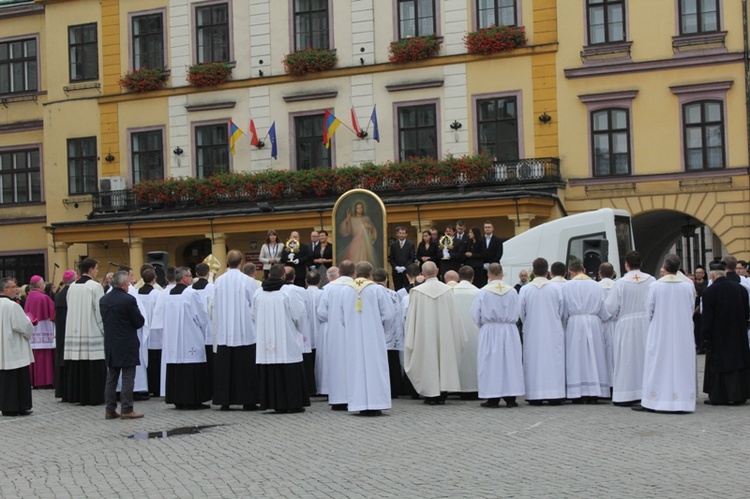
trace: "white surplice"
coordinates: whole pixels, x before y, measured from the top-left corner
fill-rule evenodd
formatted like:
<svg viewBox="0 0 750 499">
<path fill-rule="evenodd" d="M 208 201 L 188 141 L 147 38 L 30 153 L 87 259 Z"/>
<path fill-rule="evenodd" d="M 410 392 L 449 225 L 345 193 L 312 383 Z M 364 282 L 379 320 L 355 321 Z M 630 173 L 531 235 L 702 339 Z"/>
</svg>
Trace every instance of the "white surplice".
<svg viewBox="0 0 750 499">
<path fill-rule="evenodd" d="M 311 335 L 310 342 L 311 348 L 315 350 L 315 359 L 314 374 L 316 385 L 316 394 L 323 393 L 319 390 L 322 385 L 322 367 L 325 362 L 325 350 L 323 346 L 325 342 L 325 324 L 321 322 L 317 311 L 323 291 L 322 289 L 315 286 L 310 286 L 305 290 L 310 296 L 306 303 L 308 307 L 306 320 L 309 321 L 309 330 Z"/>
<path fill-rule="evenodd" d="M 281 291 L 289 295 L 291 307 L 302 308 L 302 319 L 295 321 L 295 326 L 302 339 L 302 353 L 312 353 L 311 345 L 309 340 L 311 323 L 307 318 L 307 311 L 309 310 L 311 297 L 304 288 L 290 283 L 282 287 Z"/>
<path fill-rule="evenodd" d="M 405 370 L 417 393 L 426 397 L 438 397 L 443 392 L 457 392 L 461 390 L 459 371 L 461 353 L 467 340 L 465 332 L 456 307 L 453 293 L 450 287 L 434 278 L 429 278 L 422 284 L 410 290 L 407 316 L 405 326 L 405 357 L 404 364 Z"/>
<path fill-rule="evenodd" d="M 304 303 L 300 302 L 297 293 L 283 292 L 294 285 L 286 285 L 277 291 L 265 291 L 261 289 L 254 294 L 251 312 L 252 319 L 256 326 L 256 364 L 284 364 L 299 363 L 303 362 L 302 351 L 303 338 L 299 330 L 299 323 L 304 322 L 305 312 Z"/>
<path fill-rule="evenodd" d="M 143 301 L 138 298 L 140 296 L 149 296 L 147 295 L 139 295 L 136 288 L 132 285 L 130 285 L 127 293 L 135 298 L 140 312 L 144 319 L 144 325 L 136 331 L 139 341 L 139 357 L 140 365 L 135 366 L 134 392 L 148 392 L 148 379 L 147 375 L 148 359 L 148 345 L 150 330 L 149 326 L 150 320 L 150 313 Z M 122 382 L 122 374 L 121 372 L 116 388 L 116 392 L 121 392 Z"/>
<path fill-rule="evenodd" d="M 613 378 L 614 369 L 613 340 L 614 332 L 617 320 L 617 315 L 612 315 L 608 313 L 608 318 L 602 322 L 602 330 L 604 341 L 605 351 L 607 363 L 607 371 L 611 381 Z M 608 278 L 602 278 L 598 283 L 603 291 L 605 304 L 615 282 L 615 281 Z"/>
<path fill-rule="evenodd" d="M 381 285 L 381 292 L 385 293 L 392 304 L 394 310 L 394 314 L 392 318 L 384 323 L 386 350 L 390 350 L 403 351 L 404 339 L 404 317 L 402 309 L 402 300 L 397 292 Z"/>
<path fill-rule="evenodd" d="M 192 286 L 187 288 L 183 293 L 197 293 L 201 298 L 201 304 L 205 307 L 206 315 L 210 317 L 210 305 L 213 299 L 215 288 L 215 284 L 208 282 L 205 287 L 201 289 L 197 289 Z M 213 346 L 213 328 L 211 323 L 210 326 L 206 331 L 205 345 L 209 346 Z"/>
<path fill-rule="evenodd" d="M 604 295 L 600 286 L 586 274 L 578 274 L 563 287 L 564 311 L 567 325 L 565 333 L 566 343 L 566 396 L 570 399 L 585 397 L 596 397 L 609 398 L 609 388 L 611 383 L 607 367 L 606 354 L 602 329 L 602 320 L 608 319 L 609 315 L 604 307 Z"/>
<path fill-rule="evenodd" d="M 219 345 L 230 347 L 248 346 L 256 343 L 256 327 L 251 317 L 251 308 L 254 294 L 258 291 L 258 285 L 256 281 L 243 273 L 238 268 L 228 270 L 215 280 L 213 298 L 209 306 L 213 336 L 214 353 Z"/>
<path fill-rule="evenodd" d="M 694 284 L 684 276 L 668 274 L 649 286 L 646 307 L 650 320 L 646 345 L 641 404 L 645 407 L 656 411 L 694 412 L 696 403 L 696 355 L 692 320 L 695 298 Z"/>
<path fill-rule="evenodd" d="M 323 356 L 324 362 L 322 366 L 321 393 L 327 393 L 329 404 L 346 404 L 348 399 L 347 390 L 346 367 L 346 338 L 341 305 L 343 295 L 346 291 L 345 284 L 354 280 L 350 277 L 342 276 L 334 281 L 328 283 L 323 290 L 318 307 L 318 315 L 320 320 L 325 323 L 325 341 L 323 345 L 324 352 Z"/>
<path fill-rule="evenodd" d="M 526 400 L 539 400 L 562 399 L 566 397 L 565 371 L 565 335 L 562 323 L 564 308 L 561 284 L 550 284 L 549 280 L 543 277 L 535 277 L 533 281 L 522 287 L 519 296 L 521 302 L 520 311 L 524 334 L 523 357 Z"/>
<path fill-rule="evenodd" d="M 391 396 L 388 360 L 386 349 L 384 324 L 392 320 L 397 311 L 393 301 L 384 288 L 365 278 L 357 278 L 345 284 L 339 305 L 346 333 L 346 367 L 348 412 L 391 409 Z"/>
<path fill-rule="evenodd" d="M 478 288 L 468 281 L 461 281 L 452 286 L 456 308 L 465 331 L 467 340 L 461 355 L 459 370 L 459 376 L 461 388 L 461 392 L 477 392 L 478 388 L 477 369 L 478 371 L 477 356 L 480 332 L 478 327 L 472 317 L 472 305 L 479 292 Z"/>
<path fill-rule="evenodd" d="M 493 280 L 479 291 L 471 306 L 470 313 L 474 323 L 480 328 L 479 333 L 477 360 L 477 372 L 479 399 L 493 398 L 521 396 L 525 393 L 520 336 L 517 326 L 520 310 L 520 296 L 512 287 L 498 280 Z"/>
<path fill-rule="evenodd" d="M 632 270 L 616 282 L 606 300 L 605 305 L 610 315 L 617 316 L 612 342 L 613 350 L 613 402 L 627 402 L 640 400 L 642 395 L 643 371 L 646 343 L 648 333 L 649 321 L 646 309 L 646 303 L 650 285 L 655 282 L 654 277 L 639 270 Z"/>
</svg>

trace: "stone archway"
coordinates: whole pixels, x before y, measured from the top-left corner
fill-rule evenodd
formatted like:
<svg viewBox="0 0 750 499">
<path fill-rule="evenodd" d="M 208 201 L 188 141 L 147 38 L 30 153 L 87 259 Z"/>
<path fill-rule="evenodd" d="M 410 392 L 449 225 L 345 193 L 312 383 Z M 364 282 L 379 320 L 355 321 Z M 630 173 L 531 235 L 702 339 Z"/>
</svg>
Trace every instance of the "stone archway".
<svg viewBox="0 0 750 499">
<path fill-rule="evenodd" d="M 703 224 L 692 216 L 674 210 L 657 210 L 632 216 L 632 224 L 635 247 L 641 255 L 643 271 L 653 275 L 659 276 L 659 266 L 664 256 L 675 243 L 687 242 L 686 246 L 679 249 L 680 256 L 683 261 L 683 268 L 690 272 L 699 264 L 705 265 L 711 259 L 711 255 L 702 254 L 701 248 L 705 247 L 705 241 L 701 241 L 701 231 Z M 683 239 L 685 233 L 692 234 L 692 237 Z"/>
</svg>

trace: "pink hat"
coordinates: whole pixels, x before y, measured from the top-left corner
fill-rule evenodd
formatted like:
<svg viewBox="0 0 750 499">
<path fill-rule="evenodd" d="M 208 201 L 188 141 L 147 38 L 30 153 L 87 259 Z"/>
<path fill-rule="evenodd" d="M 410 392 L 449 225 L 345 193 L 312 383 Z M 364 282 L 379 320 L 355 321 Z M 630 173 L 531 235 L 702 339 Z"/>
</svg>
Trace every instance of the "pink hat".
<svg viewBox="0 0 750 499">
<path fill-rule="evenodd" d="M 38 275 L 33 275 L 30 281 L 31 286 L 32 285 L 33 285 L 44 279 L 42 277 Z"/>
<path fill-rule="evenodd" d="M 63 274 L 63 278 L 62 276 L 63 281 L 68 281 L 76 278 L 77 276 L 74 270 L 66 270 Z"/>
</svg>

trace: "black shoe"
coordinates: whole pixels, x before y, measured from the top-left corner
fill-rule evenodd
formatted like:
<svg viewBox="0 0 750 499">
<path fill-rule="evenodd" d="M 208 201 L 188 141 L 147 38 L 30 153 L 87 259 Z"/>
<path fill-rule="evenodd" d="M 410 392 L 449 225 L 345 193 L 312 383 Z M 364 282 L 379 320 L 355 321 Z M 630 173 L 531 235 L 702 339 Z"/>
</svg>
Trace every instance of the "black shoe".
<svg viewBox="0 0 750 499">
<path fill-rule="evenodd" d="M 656 412 L 651 409 L 645 407 L 640 404 L 636 404 L 631 407 L 631 410 L 638 412 Z"/>
<path fill-rule="evenodd" d="M 2 414 L 3 416 L 14 417 L 19 415 L 19 412 L 7 411 L 2 411 Z"/>
<path fill-rule="evenodd" d="M 712 403 L 710 399 L 706 399 L 705 401 L 704 399 L 704 404 L 707 405 L 716 405 Z"/>
<path fill-rule="evenodd" d="M 574 399 L 570 399 L 571 403 L 575 405 L 580 405 L 584 404 L 584 402 L 583 398 L 578 398 Z"/>
<path fill-rule="evenodd" d="M 362 416 L 372 417 L 375 416 L 379 416 L 383 415 L 382 410 L 363 410 L 358 413 Z"/>
<path fill-rule="evenodd" d="M 611 403 L 615 406 L 622 407 L 631 407 L 637 404 L 639 402 L 637 401 L 628 401 L 624 402 L 613 402 Z"/>
<path fill-rule="evenodd" d="M 144 392 L 133 393 L 133 400 L 136 401 L 146 401 L 151 399 L 149 398 L 151 398 L 149 394 Z"/>
<path fill-rule="evenodd" d="M 499 402 L 490 402 L 489 400 L 479 404 L 482 406 L 480 407 L 491 408 L 499 408 Z"/>
<path fill-rule="evenodd" d="M 218 410 L 223 411 L 230 411 L 230 406 L 228 405 L 221 405 L 220 409 Z"/>
<path fill-rule="evenodd" d="M 439 405 L 440 403 L 439 397 L 428 397 L 426 398 L 425 398 L 423 403 L 426 405 L 435 406 L 435 405 Z"/>
<path fill-rule="evenodd" d="M 550 406 L 558 406 L 562 405 L 563 401 L 563 399 L 552 399 L 547 401 Z"/>
<path fill-rule="evenodd" d="M 595 397 L 590 397 L 585 400 L 585 404 L 590 405 L 597 405 L 598 403 L 598 399 Z"/>
<path fill-rule="evenodd" d="M 23 410 L 18 413 L 19 416 L 26 416 L 30 415 L 33 411 L 31 410 Z"/>
<path fill-rule="evenodd" d="M 247 404 L 243 405 L 243 411 L 255 411 L 259 410 L 259 407 L 257 405 L 253 404 Z"/>
<path fill-rule="evenodd" d="M 335 411 L 345 411 L 348 409 L 348 405 L 346 404 L 331 404 L 331 409 Z"/>
<path fill-rule="evenodd" d="M 541 400 L 526 400 L 527 403 L 532 406 L 541 406 L 543 403 L 543 401 Z M 550 405 L 552 405 L 552 401 L 549 401 Z"/>
<path fill-rule="evenodd" d="M 506 400 L 506 406 L 509 408 L 513 408 L 518 407 L 518 403 L 514 400 Z"/>
</svg>

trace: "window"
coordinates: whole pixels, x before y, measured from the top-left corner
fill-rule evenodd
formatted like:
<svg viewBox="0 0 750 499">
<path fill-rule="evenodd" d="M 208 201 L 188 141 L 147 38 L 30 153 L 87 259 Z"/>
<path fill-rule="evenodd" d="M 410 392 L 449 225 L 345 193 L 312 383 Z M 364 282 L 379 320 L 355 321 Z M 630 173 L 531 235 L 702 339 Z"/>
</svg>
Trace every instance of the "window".
<svg viewBox="0 0 750 499">
<path fill-rule="evenodd" d="M 22 150 L 0 151 L 0 205 L 20 203 L 41 202 L 40 150 L 37 148 Z"/>
<path fill-rule="evenodd" d="M 403 161 L 411 157 L 423 157 L 438 158 L 436 104 L 426 104 L 424 105 L 402 106 L 398 108 L 398 135 L 399 159 Z"/>
<path fill-rule="evenodd" d="M 516 0 L 476 0 L 477 4 L 477 19 L 479 28 L 487 28 L 493 26 L 505 25 L 509 26 L 517 24 L 516 17 Z"/>
<path fill-rule="evenodd" d="M 722 101 L 701 101 L 683 105 L 684 140 L 685 154 L 684 152 L 686 170 L 694 170 L 721 168 L 725 167 L 724 130 L 723 105 Z"/>
<path fill-rule="evenodd" d="M 75 195 L 93 193 L 97 192 L 97 150 L 96 137 L 86 137 L 88 138 L 68 139 L 67 144 L 68 158 L 69 195 Z"/>
<path fill-rule="evenodd" d="M 305 50 L 310 48 L 318 50 L 329 48 L 329 23 L 328 0 L 294 0 L 294 22 L 295 50 Z"/>
<path fill-rule="evenodd" d="M 477 119 L 479 143 L 479 152 L 487 154 L 499 161 L 519 160 L 518 114 L 516 97 L 509 96 L 477 100 Z"/>
<path fill-rule="evenodd" d="M 135 16 L 132 19 L 132 47 L 133 69 L 139 69 L 144 67 L 151 68 L 161 68 L 165 66 L 164 45 L 163 13 L 157 13 Z"/>
<path fill-rule="evenodd" d="M 320 168 L 329 168 L 332 166 L 331 149 L 324 146 L 323 142 L 323 114 L 315 114 L 317 115 L 298 116 L 294 118 L 295 140 L 295 153 L 297 170 L 304 170 Z"/>
<path fill-rule="evenodd" d="M 229 158 L 228 123 L 215 124 L 198 126 L 195 127 L 196 161 L 196 176 L 199 178 L 208 178 L 215 174 L 229 172 Z"/>
<path fill-rule="evenodd" d="M 195 8 L 196 19 L 197 63 L 218 62 L 228 62 L 230 57 L 229 8 L 227 3 L 220 3 Z"/>
<path fill-rule="evenodd" d="M 78 81 L 98 79 L 98 54 L 97 23 L 92 23 L 83 25 L 73 26 L 69 27 L 69 52 L 70 74 L 70 81 Z"/>
<path fill-rule="evenodd" d="M 588 44 L 596 44 L 620 42 L 625 41 L 625 9 L 624 0 L 587 0 Z"/>
<path fill-rule="evenodd" d="M 709 33 L 719 31 L 719 17 L 718 0 L 679 0 L 680 33 L 684 35 L 689 34 Z"/>
<path fill-rule="evenodd" d="M 34 91 L 38 90 L 37 47 L 37 42 L 36 38 L 0 42 L 0 94 L 8 94 Z"/>
<path fill-rule="evenodd" d="M 436 33 L 435 7 L 434 0 L 398 0 L 398 9 L 399 39 L 404 39 L 410 37 L 431 35 Z"/>
<path fill-rule="evenodd" d="M 164 178 L 164 169 L 163 138 L 162 129 L 137 132 L 131 133 L 131 145 L 133 176 L 133 184 L 144 180 L 156 180 Z"/>
<path fill-rule="evenodd" d="M 29 282 L 34 275 L 46 275 L 45 264 L 45 253 L 34 253 L 32 254 L 4 254 L 0 255 L 0 274 L 1 278 L 12 277 L 16 279 L 19 286 Z"/>
<path fill-rule="evenodd" d="M 628 109 L 605 109 L 591 113 L 591 120 L 594 172 L 594 176 L 623 175 L 630 175 L 629 126 Z"/>
</svg>

